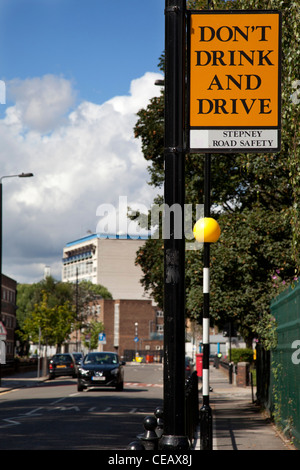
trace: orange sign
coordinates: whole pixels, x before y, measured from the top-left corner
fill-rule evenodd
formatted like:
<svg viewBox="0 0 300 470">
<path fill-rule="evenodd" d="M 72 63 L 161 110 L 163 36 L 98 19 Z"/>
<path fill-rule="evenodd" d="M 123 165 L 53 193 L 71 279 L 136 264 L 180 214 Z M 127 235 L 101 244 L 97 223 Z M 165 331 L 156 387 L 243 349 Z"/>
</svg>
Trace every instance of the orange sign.
<svg viewBox="0 0 300 470">
<path fill-rule="evenodd" d="M 212 11 L 210 12 L 192 12 L 190 16 L 189 87 L 189 128 L 215 129 L 266 128 L 280 128 L 280 17 L 279 12 L 260 12 Z"/>
</svg>

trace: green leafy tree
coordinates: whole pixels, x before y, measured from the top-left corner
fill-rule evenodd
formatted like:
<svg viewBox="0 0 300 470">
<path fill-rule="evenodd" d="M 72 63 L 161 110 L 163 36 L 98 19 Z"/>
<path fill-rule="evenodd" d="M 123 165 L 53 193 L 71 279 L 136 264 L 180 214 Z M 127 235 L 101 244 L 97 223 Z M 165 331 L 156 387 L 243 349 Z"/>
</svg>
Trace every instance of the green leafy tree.
<svg viewBox="0 0 300 470">
<path fill-rule="evenodd" d="M 59 349 L 62 344 L 69 336 L 72 330 L 72 326 L 75 316 L 75 312 L 69 301 L 67 301 L 60 305 L 51 306 L 48 294 L 44 291 L 42 300 L 34 306 L 34 309 L 30 316 L 25 319 L 23 326 L 23 331 L 21 334 L 25 339 L 30 340 L 36 343 L 40 342 L 46 345 L 55 346 Z"/>
<path fill-rule="evenodd" d="M 98 322 L 94 320 L 92 320 L 89 324 L 85 330 L 83 335 L 84 339 L 83 342 L 86 347 L 90 350 L 97 349 L 98 345 L 98 338 L 100 333 L 104 332 L 104 326 L 102 322 Z"/>
<path fill-rule="evenodd" d="M 71 332 L 75 330 L 79 330 L 87 326 L 91 320 L 91 310 L 87 307 L 96 302 L 100 298 L 113 298 L 107 289 L 101 285 L 95 285 L 88 281 L 82 281 L 77 284 L 61 282 L 56 280 L 51 276 L 35 284 L 19 284 L 17 288 L 17 337 L 22 344 L 20 350 L 24 355 L 28 349 L 28 340 L 38 342 L 39 336 L 39 328 L 43 328 L 43 332 L 41 340 L 43 344 L 51 345 L 55 344 L 59 347 L 63 342 L 67 340 Z"/>
<path fill-rule="evenodd" d="M 97 323 L 96 313 L 93 314 L 93 306 L 97 305 L 99 298 L 112 299 L 112 296 L 108 290 L 103 286 L 98 284 L 94 284 L 89 281 L 82 281 L 77 284 L 72 284 L 73 292 L 73 302 L 75 306 L 75 312 L 76 312 L 74 324 L 72 329 L 82 332 L 84 336 L 85 333 L 90 331 L 91 324 Z"/>
</svg>

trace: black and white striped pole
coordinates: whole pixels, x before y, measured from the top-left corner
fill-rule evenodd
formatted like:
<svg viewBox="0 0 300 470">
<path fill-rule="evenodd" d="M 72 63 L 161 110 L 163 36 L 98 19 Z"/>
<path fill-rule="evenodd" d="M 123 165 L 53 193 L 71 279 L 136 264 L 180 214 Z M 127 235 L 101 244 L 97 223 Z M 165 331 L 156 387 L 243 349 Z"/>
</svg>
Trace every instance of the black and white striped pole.
<svg viewBox="0 0 300 470">
<path fill-rule="evenodd" d="M 209 339 L 210 319 L 210 244 L 216 242 L 219 238 L 221 233 L 219 225 L 216 220 L 210 217 L 210 186 L 211 158 L 210 154 L 205 154 L 205 161 L 204 194 L 205 195 L 204 212 L 204 218 L 198 220 L 194 227 L 194 236 L 198 242 L 204 243 L 203 272 L 203 359 L 202 382 L 202 387 L 203 403 L 200 412 L 200 446 L 201 450 L 212 450 L 212 414 L 209 401 L 209 393 L 210 389 L 209 380 L 209 363 L 210 343 Z"/>
</svg>

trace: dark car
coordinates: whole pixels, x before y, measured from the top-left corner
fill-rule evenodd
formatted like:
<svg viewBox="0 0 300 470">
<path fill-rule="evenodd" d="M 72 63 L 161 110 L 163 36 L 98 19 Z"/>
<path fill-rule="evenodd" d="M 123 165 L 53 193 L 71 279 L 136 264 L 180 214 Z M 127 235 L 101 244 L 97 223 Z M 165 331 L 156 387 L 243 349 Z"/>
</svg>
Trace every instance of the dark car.
<svg viewBox="0 0 300 470">
<path fill-rule="evenodd" d="M 74 378 L 77 376 L 76 371 L 76 367 L 75 360 L 72 354 L 68 353 L 58 353 L 53 356 L 50 360 L 49 365 L 49 378 L 52 379 L 59 376 L 70 376 Z"/>
<path fill-rule="evenodd" d="M 83 353 L 79 352 L 72 352 L 72 354 L 75 360 L 75 363 L 79 365 L 83 359 L 84 357 Z"/>
<path fill-rule="evenodd" d="M 122 391 L 124 386 L 124 368 L 125 362 L 119 360 L 118 354 L 111 352 L 90 352 L 85 357 L 78 369 L 78 391 L 82 391 L 89 387 L 115 387 L 117 391 Z"/>
</svg>

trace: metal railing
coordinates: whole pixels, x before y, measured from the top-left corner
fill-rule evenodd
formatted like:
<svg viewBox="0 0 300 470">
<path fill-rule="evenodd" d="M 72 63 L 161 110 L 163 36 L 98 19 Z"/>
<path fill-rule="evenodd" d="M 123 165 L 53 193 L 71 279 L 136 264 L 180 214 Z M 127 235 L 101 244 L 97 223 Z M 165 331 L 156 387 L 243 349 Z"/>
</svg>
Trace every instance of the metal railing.
<svg viewBox="0 0 300 470">
<path fill-rule="evenodd" d="M 132 442 L 128 445 L 126 450 L 150 450 L 155 451 L 159 449 L 159 441 L 163 434 L 163 409 L 160 407 L 154 411 L 154 415 L 145 417 L 143 421 L 144 433 L 137 435 L 137 440 Z M 186 435 L 189 441 L 190 449 L 192 449 L 199 421 L 198 381 L 197 371 L 196 371 L 186 380 L 185 387 L 185 414 L 186 420 L 185 425 L 186 431 Z"/>
<path fill-rule="evenodd" d="M 186 426 L 186 434 L 191 444 L 192 444 L 195 437 L 196 430 L 199 423 L 199 410 L 198 387 L 198 378 L 197 373 L 195 370 L 187 380 L 185 386 L 185 404 Z"/>
</svg>

